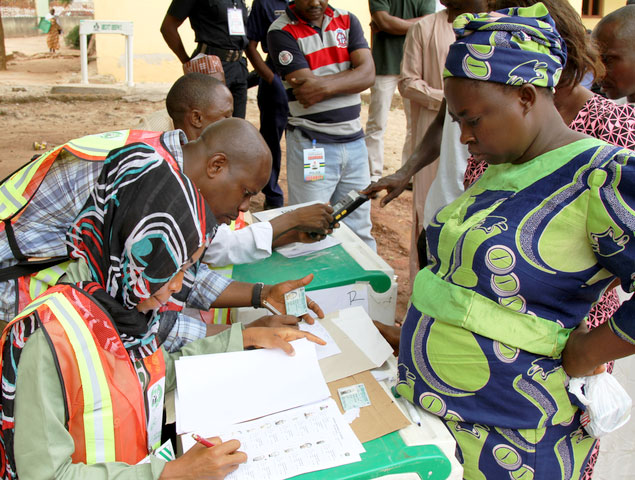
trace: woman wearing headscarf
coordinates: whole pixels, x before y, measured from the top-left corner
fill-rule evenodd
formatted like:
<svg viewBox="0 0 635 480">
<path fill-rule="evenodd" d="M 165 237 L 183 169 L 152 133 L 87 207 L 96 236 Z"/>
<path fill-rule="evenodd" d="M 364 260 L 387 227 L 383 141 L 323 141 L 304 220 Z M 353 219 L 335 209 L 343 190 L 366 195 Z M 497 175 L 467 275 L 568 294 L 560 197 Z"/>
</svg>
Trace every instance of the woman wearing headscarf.
<svg viewBox="0 0 635 480">
<path fill-rule="evenodd" d="M 548 8 L 558 30 L 567 45 L 567 61 L 554 94 L 554 103 L 569 128 L 627 149 L 635 150 L 635 106 L 631 104 L 618 105 L 602 96 L 593 93 L 580 83 L 589 71 L 596 78 L 601 78 L 604 70 L 596 50 L 591 47 L 585 29 L 572 6 L 567 2 L 545 0 L 541 2 Z M 591 329 L 608 320 L 619 307 L 620 302 L 616 291 L 610 288 L 589 312 L 587 323 Z M 474 158 L 470 157 L 465 175 L 466 188 L 473 183 L 484 173 L 488 166 L 487 162 L 477 162 Z M 530 6 L 538 2 L 534 0 L 497 0 L 497 8 L 517 6 Z"/>
<path fill-rule="evenodd" d="M 604 69 L 598 53 L 589 40 L 586 30 L 578 15 L 569 2 L 554 0 L 543 0 L 543 4 L 547 7 L 567 47 L 567 61 L 554 94 L 554 103 L 569 128 L 627 149 L 635 150 L 635 105 L 629 104 L 618 105 L 602 96 L 595 94 L 580 83 L 588 74 L 597 79 L 603 77 Z M 594 328 L 610 319 L 620 305 L 619 297 L 614 288 L 609 287 L 588 313 L 587 324 L 589 328 Z M 488 166 L 487 162 L 477 162 L 470 157 L 465 175 L 466 188 L 473 183 L 484 173 Z M 495 9 L 534 5 L 537 0 L 496 0 Z M 593 468 L 599 449 L 598 443 L 587 466 L 584 478 L 591 478 Z M 612 371 L 612 361 L 607 366 L 607 371 Z"/>
<path fill-rule="evenodd" d="M 50 53 L 55 53 L 55 51 L 60 49 L 60 36 L 62 32 L 62 29 L 58 22 L 60 22 L 58 18 L 55 14 L 55 9 L 51 8 L 49 14 L 45 17 L 50 23 L 50 27 L 47 36 L 47 44 Z"/>
<path fill-rule="evenodd" d="M 580 478 L 595 442 L 580 426 L 580 411 L 567 390 L 568 375 L 578 376 L 592 373 L 606 361 L 635 353 L 634 301 L 625 302 L 608 322 L 587 334 L 583 320 L 592 305 L 615 278 L 632 291 L 635 260 L 634 225 L 635 157 L 628 151 L 568 129 L 554 105 L 552 93 L 566 60 L 566 47 L 543 3 L 530 7 L 459 17 L 454 24 L 458 39 L 450 48 L 444 75 L 448 110 L 461 129 L 461 139 L 475 159 L 490 164 L 484 175 L 463 195 L 437 213 L 427 232 L 431 264 L 416 275 L 410 307 L 401 333 L 398 392 L 442 418 L 456 440 L 466 479 L 532 478 L 537 479 Z"/>
<path fill-rule="evenodd" d="M 2 478 L 49 479 L 124 479 L 189 478 L 193 473 L 201 478 L 222 478 L 247 459 L 236 440 L 225 442 L 215 439 L 213 448 L 200 447 L 170 463 L 150 453 L 160 446 L 164 391 L 175 388 L 174 361 L 178 356 L 239 350 L 246 346 L 278 346 L 292 352 L 287 340 L 308 336 L 297 330 L 256 328 L 242 331 L 239 324 L 220 334 L 193 342 L 176 354 L 167 354 L 157 343 L 158 309 L 181 287 L 184 271 L 196 264 L 216 229 L 215 221 L 199 192 L 185 176 L 162 159 L 147 159 L 145 144 L 132 144 L 110 153 L 93 191 L 68 233 L 70 256 L 78 260 L 65 279 L 73 282 L 55 286 L 32 302 L 5 330 L 0 341 L 2 356 Z"/>
</svg>

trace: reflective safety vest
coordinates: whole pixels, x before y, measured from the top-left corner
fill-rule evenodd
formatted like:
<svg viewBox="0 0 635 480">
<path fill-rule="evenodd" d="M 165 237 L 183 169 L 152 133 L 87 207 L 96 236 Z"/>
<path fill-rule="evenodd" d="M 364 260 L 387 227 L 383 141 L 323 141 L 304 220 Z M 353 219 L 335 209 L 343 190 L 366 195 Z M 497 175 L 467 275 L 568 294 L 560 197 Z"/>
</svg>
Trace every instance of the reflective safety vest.
<svg viewBox="0 0 635 480">
<path fill-rule="evenodd" d="M 23 320 L 34 315 L 38 325 L 44 332 L 52 351 L 60 380 L 65 403 L 66 426 L 76 444 L 72 459 L 73 463 L 124 462 L 133 465 L 145 458 L 151 449 L 158 447 L 160 442 L 160 426 L 165 384 L 165 366 L 162 351 L 158 350 L 152 355 L 138 362 L 135 368 L 108 314 L 84 291 L 72 285 L 65 284 L 53 287 L 29 305 L 4 331 L 0 341 L 2 361 L 19 359 L 19 355 L 7 349 L 23 348 L 28 338 L 23 338 L 25 330 Z M 148 423 L 153 421 L 152 408 L 159 413 L 159 437 L 148 440 Z M 17 329 L 12 343 L 7 342 L 8 331 L 15 325 Z M 3 471 L 7 473 L 7 458 L 2 457 Z M 139 379 L 144 379 L 144 387 Z"/>
<path fill-rule="evenodd" d="M 21 252 L 16 240 L 12 225 L 22 214 L 31 201 L 52 165 L 62 152 L 75 156 L 78 160 L 91 161 L 104 161 L 111 150 L 130 144 L 142 142 L 151 146 L 167 161 L 179 168 L 174 158 L 162 141 L 162 132 L 154 132 L 138 130 L 121 130 L 86 136 L 68 142 L 35 158 L 0 182 L 0 233 L 4 231 L 17 264 L 0 270 L 0 281 L 18 279 L 17 289 L 19 293 L 18 312 L 34 298 L 45 291 L 50 286 L 55 285 L 59 278 L 64 274 L 66 265 L 61 263 L 67 260 L 66 256 L 37 260 L 30 259 Z"/>
</svg>

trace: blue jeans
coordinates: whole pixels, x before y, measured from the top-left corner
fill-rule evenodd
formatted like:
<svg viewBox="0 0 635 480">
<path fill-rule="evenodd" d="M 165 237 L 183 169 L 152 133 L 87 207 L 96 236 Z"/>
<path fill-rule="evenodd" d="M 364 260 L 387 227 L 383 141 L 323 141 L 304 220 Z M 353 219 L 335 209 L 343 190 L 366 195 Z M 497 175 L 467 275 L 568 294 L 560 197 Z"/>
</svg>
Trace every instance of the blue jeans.
<svg viewBox="0 0 635 480">
<path fill-rule="evenodd" d="M 317 181 L 304 182 L 304 173 L 303 150 L 312 146 L 311 140 L 305 137 L 298 128 L 286 130 L 287 156 L 287 174 L 290 205 L 312 201 L 329 202 L 333 205 L 352 190 L 361 190 L 370 184 L 370 178 L 367 149 L 363 138 L 351 142 L 327 144 L 318 142 L 316 148 L 324 148 L 325 160 L 325 179 Z M 366 243 L 375 251 L 376 244 L 371 232 L 370 202 L 366 202 L 347 217 L 343 222 L 349 227 Z"/>
</svg>

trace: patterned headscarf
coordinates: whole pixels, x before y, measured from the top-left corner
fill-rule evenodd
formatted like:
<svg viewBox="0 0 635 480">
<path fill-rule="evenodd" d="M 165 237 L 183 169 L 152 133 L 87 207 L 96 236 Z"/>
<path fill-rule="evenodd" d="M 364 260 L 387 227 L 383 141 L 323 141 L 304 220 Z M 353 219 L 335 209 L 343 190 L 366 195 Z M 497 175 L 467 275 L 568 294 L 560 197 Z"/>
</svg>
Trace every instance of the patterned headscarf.
<svg viewBox="0 0 635 480">
<path fill-rule="evenodd" d="M 517 86 L 528 82 L 536 86 L 552 88 L 556 86 L 566 61 L 566 44 L 557 31 L 554 22 L 545 6 L 540 2 L 528 8 L 515 7 L 488 13 L 464 14 L 456 18 L 453 25 L 458 40 L 451 45 L 445 66 L 443 77 L 457 77 L 487 81 Z"/>
<path fill-rule="evenodd" d="M 193 183 L 182 173 L 163 160 L 152 147 L 142 143 L 136 143 L 112 151 L 106 160 L 103 169 L 89 198 L 67 234 L 70 258 L 84 258 L 90 269 L 93 281 L 98 283 L 115 302 L 131 314 L 127 315 L 118 314 L 114 319 L 125 343 L 128 337 L 145 337 L 156 320 L 156 314 L 151 320 L 135 311 L 136 305 L 147 299 L 169 281 L 191 257 L 199 247 L 208 244 L 216 229 L 215 220 Z"/>
</svg>

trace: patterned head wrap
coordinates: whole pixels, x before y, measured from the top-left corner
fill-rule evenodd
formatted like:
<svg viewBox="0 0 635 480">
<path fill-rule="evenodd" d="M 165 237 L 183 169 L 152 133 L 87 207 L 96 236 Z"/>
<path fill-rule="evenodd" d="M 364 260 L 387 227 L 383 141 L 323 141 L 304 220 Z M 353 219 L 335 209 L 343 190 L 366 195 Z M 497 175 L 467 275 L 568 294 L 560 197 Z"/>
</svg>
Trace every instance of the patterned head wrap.
<svg viewBox="0 0 635 480">
<path fill-rule="evenodd" d="M 515 7 L 488 13 L 464 14 L 456 18 L 453 25 L 457 36 L 457 41 L 451 45 L 445 66 L 444 78 L 453 76 L 518 86 L 528 82 L 539 87 L 556 87 L 566 60 L 566 46 L 564 41 L 556 30 L 554 22 L 545 6 L 541 3 L 537 3 L 530 7 Z"/>
<path fill-rule="evenodd" d="M 92 277 L 117 304 L 132 312 L 128 318 L 114 319 L 122 334 L 135 337 L 145 334 L 149 329 L 148 317 L 136 315 L 135 305 L 148 298 L 170 280 L 191 257 L 199 247 L 208 244 L 216 229 L 215 218 L 190 180 L 158 155 L 154 149 L 146 144 L 136 143 L 112 151 L 106 160 L 103 169 L 89 198 L 67 234 L 70 258 L 84 258 L 90 269 Z"/>
</svg>

